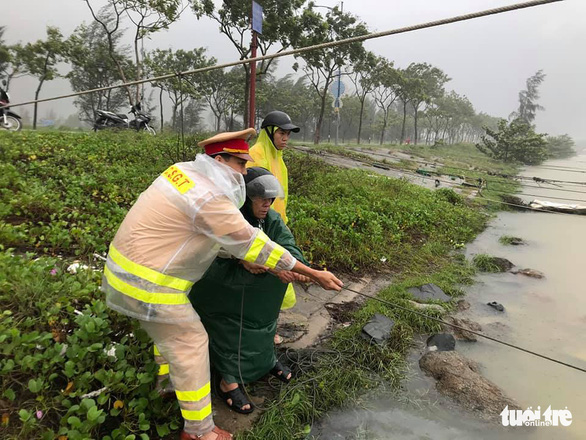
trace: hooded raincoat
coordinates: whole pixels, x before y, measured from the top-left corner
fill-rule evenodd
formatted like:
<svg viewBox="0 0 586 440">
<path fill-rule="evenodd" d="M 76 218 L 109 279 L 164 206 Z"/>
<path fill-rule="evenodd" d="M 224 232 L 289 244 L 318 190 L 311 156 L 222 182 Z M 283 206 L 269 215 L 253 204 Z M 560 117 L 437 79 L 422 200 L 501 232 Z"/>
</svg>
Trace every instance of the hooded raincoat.
<svg viewBox="0 0 586 440">
<path fill-rule="evenodd" d="M 210 351 L 211 363 L 228 383 L 246 383 L 256 380 L 266 374 L 275 366 L 274 340 L 279 312 L 287 286 L 276 277 L 268 273 L 257 275 L 253 275 L 234 259 L 217 258 L 203 278 L 192 287 L 190 299 L 201 319 L 210 337 Z M 270 209 L 266 218 L 262 220 L 253 217 L 249 198 L 241 210 L 245 217 L 253 226 L 261 228 L 270 239 L 280 244 L 299 260 L 305 262 L 292 234 L 276 211 Z"/>
<path fill-rule="evenodd" d="M 251 149 L 249 153 L 254 160 L 254 163 L 248 162 L 247 167 L 259 166 L 268 170 L 279 180 L 285 194 L 284 198 L 276 198 L 271 208 L 280 214 L 285 224 L 289 222 L 286 214 L 286 210 L 288 198 L 288 171 L 283 159 L 283 151 L 276 148 L 269 136 L 266 128 L 261 130 L 256 143 Z M 296 296 L 292 284 L 289 284 L 281 307 L 283 310 L 288 309 L 294 306 L 296 302 Z M 268 127 L 273 129 L 276 127 Z"/>
<path fill-rule="evenodd" d="M 289 222 L 286 214 L 286 210 L 288 198 L 288 171 L 283 159 L 283 151 L 276 148 L 269 136 L 266 129 L 262 129 L 254 146 L 251 148 L 249 153 L 254 160 L 254 163 L 248 162 L 246 167 L 252 167 L 256 166 L 264 168 L 270 171 L 279 181 L 284 190 L 285 196 L 283 199 L 276 199 L 271 207 L 280 214 L 285 224 Z"/>
<path fill-rule="evenodd" d="M 175 390 L 185 423 L 185 431 L 190 434 L 201 435 L 213 429 L 209 376 L 208 336 L 187 296 L 193 284 L 201 278 L 212 263 L 221 247 L 238 258 L 282 270 L 291 270 L 297 261 L 287 250 L 270 240 L 265 233 L 252 227 L 244 218 L 239 210 L 245 199 L 245 187 L 242 175 L 206 155 L 198 155 L 195 161 L 175 164 L 162 173 L 138 199 L 128 213 L 111 243 L 101 287 L 107 296 L 107 305 L 128 316 L 137 318 L 155 343 L 156 360 L 160 366 L 159 375 L 169 378 Z"/>
</svg>

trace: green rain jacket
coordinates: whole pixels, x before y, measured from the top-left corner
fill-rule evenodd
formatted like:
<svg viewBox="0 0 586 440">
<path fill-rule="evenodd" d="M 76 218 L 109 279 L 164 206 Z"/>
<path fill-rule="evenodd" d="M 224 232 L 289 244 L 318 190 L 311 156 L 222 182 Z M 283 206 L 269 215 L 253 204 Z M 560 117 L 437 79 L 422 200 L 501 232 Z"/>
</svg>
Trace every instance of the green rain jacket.
<svg viewBox="0 0 586 440">
<path fill-rule="evenodd" d="M 238 354 L 241 317 L 241 308 L 243 304 L 242 331 L 240 362 L 243 382 L 247 383 L 258 379 L 266 374 L 274 367 L 276 360 L 273 341 L 276 330 L 277 320 L 287 285 L 270 273 L 254 275 L 243 268 L 236 259 L 217 258 L 201 280 L 194 285 L 189 297 L 209 335 L 209 347 L 211 364 L 219 371 L 228 383 L 241 383 L 238 367 Z M 241 208 L 245 218 L 254 226 L 261 228 L 269 238 L 282 246 L 301 262 L 308 264 L 295 242 L 292 234 L 278 213 L 271 208 L 263 222 L 251 216 L 249 201 Z"/>
</svg>

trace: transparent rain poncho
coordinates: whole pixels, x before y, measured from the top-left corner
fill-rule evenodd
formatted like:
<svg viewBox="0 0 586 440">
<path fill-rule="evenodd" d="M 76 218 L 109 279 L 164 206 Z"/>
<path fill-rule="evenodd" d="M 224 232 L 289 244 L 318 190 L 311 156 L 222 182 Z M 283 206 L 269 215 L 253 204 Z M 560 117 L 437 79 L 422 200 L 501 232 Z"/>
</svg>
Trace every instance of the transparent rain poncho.
<svg viewBox="0 0 586 440">
<path fill-rule="evenodd" d="M 192 320 L 194 315 L 187 294 L 194 282 L 200 279 L 216 257 L 220 247 L 236 257 L 280 270 L 291 270 L 297 261 L 290 253 L 268 239 L 263 232 L 252 227 L 244 218 L 239 210 L 245 199 L 244 181 L 242 175 L 208 156 L 199 154 L 195 161 L 175 164 L 158 177 L 148 189 L 142 193 L 123 221 L 112 243 L 106 265 L 102 286 L 107 295 L 107 302 L 110 307 L 126 315 L 142 320 L 158 322 L 181 322 Z"/>
</svg>

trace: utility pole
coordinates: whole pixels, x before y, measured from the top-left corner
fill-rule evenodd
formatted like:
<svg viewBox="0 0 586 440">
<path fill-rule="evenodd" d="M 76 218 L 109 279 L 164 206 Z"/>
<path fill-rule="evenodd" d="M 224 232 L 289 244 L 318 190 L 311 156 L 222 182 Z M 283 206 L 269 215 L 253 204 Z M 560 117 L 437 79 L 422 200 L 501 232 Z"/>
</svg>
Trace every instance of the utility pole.
<svg viewBox="0 0 586 440">
<path fill-rule="evenodd" d="M 251 26 L 252 32 L 251 53 L 251 57 L 254 58 L 257 56 L 257 48 L 258 46 L 257 35 L 262 33 L 262 7 L 254 1 L 252 1 L 252 9 L 251 13 L 252 21 Z M 252 61 L 250 64 L 250 72 L 249 115 L 249 121 L 244 121 L 244 123 L 248 122 L 248 127 L 255 128 L 256 117 L 255 104 L 256 82 L 256 62 Z"/>
<path fill-rule="evenodd" d="M 339 138 L 340 115 L 340 107 L 336 108 L 337 121 L 336 126 L 336 130 L 335 145 L 338 146 Z M 339 102 L 341 99 L 341 66 L 338 66 L 338 69 L 337 98 Z M 343 0 L 341 3 L 341 12 L 343 15 Z"/>
<path fill-rule="evenodd" d="M 255 128 L 255 104 L 256 82 L 256 62 L 252 60 L 250 70 L 250 83 L 249 106 L 249 122 L 248 127 Z M 253 30 L 252 32 L 251 57 L 254 58 L 257 56 L 257 33 Z"/>
</svg>

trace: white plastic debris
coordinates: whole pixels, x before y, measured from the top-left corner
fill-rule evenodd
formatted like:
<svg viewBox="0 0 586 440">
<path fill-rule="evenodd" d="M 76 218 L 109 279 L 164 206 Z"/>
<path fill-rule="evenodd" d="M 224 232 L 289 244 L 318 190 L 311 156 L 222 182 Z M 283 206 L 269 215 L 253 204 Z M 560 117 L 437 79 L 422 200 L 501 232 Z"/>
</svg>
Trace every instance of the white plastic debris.
<svg viewBox="0 0 586 440">
<path fill-rule="evenodd" d="M 98 396 L 102 393 L 108 389 L 108 387 L 104 387 L 100 389 L 83 395 L 79 397 L 81 397 L 81 399 L 89 398 L 93 398 Z"/>
<path fill-rule="evenodd" d="M 86 265 L 82 264 L 79 262 L 74 262 L 74 263 L 69 266 L 68 265 L 67 271 L 72 274 L 78 274 L 76 273 L 80 270 L 87 270 L 89 267 Z"/>
</svg>

